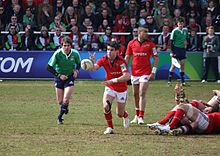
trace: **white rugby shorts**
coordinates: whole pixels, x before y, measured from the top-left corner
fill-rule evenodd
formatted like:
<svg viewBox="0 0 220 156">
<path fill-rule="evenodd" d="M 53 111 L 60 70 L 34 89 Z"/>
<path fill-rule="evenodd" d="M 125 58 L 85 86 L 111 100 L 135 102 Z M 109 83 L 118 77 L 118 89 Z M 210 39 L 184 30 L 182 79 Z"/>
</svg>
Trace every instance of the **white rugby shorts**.
<svg viewBox="0 0 220 156">
<path fill-rule="evenodd" d="M 141 82 L 149 82 L 149 79 L 150 75 L 144 75 L 142 76 L 131 76 L 131 83 L 134 84 L 139 84 Z"/>
<path fill-rule="evenodd" d="M 118 92 L 113 90 L 108 87 L 105 87 L 105 89 L 104 93 L 109 95 L 115 98 L 117 102 L 122 103 L 126 103 L 127 101 L 128 96 L 127 98 L 128 91 L 122 92 Z"/>
<path fill-rule="evenodd" d="M 205 131 L 207 129 L 209 124 L 209 120 L 208 116 L 204 113 L 203 112 L 199 112 L 199 114 L 195 122 L 196 122 L 197 125 L 196 132 L 201 133 Z"/>
</svg>

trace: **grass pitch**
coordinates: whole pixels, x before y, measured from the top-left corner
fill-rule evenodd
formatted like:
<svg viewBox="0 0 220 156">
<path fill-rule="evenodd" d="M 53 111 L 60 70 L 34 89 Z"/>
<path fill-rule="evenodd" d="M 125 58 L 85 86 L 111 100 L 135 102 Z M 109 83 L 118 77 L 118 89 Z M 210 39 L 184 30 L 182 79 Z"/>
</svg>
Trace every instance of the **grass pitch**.
<svg viewBox="0 0 220 156">
<path fill-rule="evenodd" d="M 0 155 L 14 156 L 20 155 L 24 156 L 43 155 L 59 156 L 60 155 L 95 156 L 99 155 L 114 156 L 130 155 L 128 156 L 150 155 L 154 156 L 161 155 L 219 155 L 220 135 L 193 135 L 173 137 L 174 136 L 156 136 L 145 126 L 131 125 L 129 129 L 124 129 L 122 125 L 122 119 L 117 118 L 115 114 L 115 102 L 113 105 L 113 120 L 116 134 L 110 135 L 103 135 L 106 125 L 102 109 L 102 97 L 104 89 L 100 81 L 76 81 L 73 95 L 70 104 L 70 113 L 65 117 L 64 125 L 56 125 L 56 118 L 59 111 L 59 107 L 56 103 L 53 81 L 4 81 L 0 83 Z M 174 107 L 174 94 L 173 90 L 174 86 L 168 87 L 165 81 L 152 81 L 148 91 L 145 121 L 147 123 L 152 123 L 162 118 L 170 108 Z M 201 99 L 206 101 L 211 98 L 213 89 L 220 89 L 220 84 L 213 83 L 202 84 L 198 82 L 190 82 L 191 86 L 185 88 L 188 99 Z M 129 89 L 129 97 L 127 105 L 127 109 L 131 120 L 134 115 L 134 107 L 131 86 Z"/>
</svg>

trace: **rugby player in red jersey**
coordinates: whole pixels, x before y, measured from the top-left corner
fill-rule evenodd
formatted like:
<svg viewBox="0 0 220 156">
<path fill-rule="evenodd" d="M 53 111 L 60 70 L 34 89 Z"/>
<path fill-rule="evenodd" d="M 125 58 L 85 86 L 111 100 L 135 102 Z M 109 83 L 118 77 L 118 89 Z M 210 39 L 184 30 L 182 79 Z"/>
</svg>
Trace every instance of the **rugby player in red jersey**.
<svg viewBox="0 0 220 156">
<path fill-rule="evenodd" d="M 156 124 L 148 124 L 148 126 L 152 129 L 157 129 L 156 132 L 160 132 L 158 134 L 164 134 L 170 133 L 171 135 L 175 135 L 191 133 L 206 134 L 216 133 L 220 133 L 220 102 L 220 91 L 218 90 L 213 90 L 213 91 L 215 95 L 208 103 L 207 102 L 208 106 L 200 110 L 198 106 L 203 104 L 198 102 L 200 101 L 194 101 L 185 104 L 183 103 L 174 107 L 167 115 L 164 119 L 160 121 Z M 167 119 L 171 117 L 171 113 L 173 113 L 172 116 L 172 120 L 170 123 L 166 124 L 168 121 Z M 179 126 L 179 122 L 181 122 L 183 126 Z M 182 122 L 184 119 L 184 123 Z"/>
<path fill-rule="evenodd" d="M 105 89 L 103 97 L 103 103 L 104 115 L 108 126 L 106 130 L 105 129 L 104 134 L 110 134 L 114 133 L 113 130 L 113 126 L 111 108 L 113 100 L 116 99 L 117 102 L 116 113 L 118 117 L 123 118 L 123 124 L 125 128 L 129 128 L 129 121 L 128 114 L 125 110 L 126 103 L 127 99 L 127 82 L 130 78 L 130 76 L 127 65 L 124 59 L 120 57 L 117 55 L 119 47 L 118 43 L 114 41 L 111 41 L 107 46 L 107 55 L 106 55 L 99 59 L 97 61 L 94 65 L 92 71 L 98 70 L 99 68 L 103 66 L 106 72 L 106 81 L 103 82 L 104 86 L 105 84 Z M 95 54 L 88 53 L 90 54 L 90 58 L 94 63 Z"/>
<path fill-rule="evenodd" d="M 131 123 L 135 123 L 142 124 L 144 123 L 143 117 L 144 119 L 144 114 L 146 102 L 146 94 L 149 84 L 149 80 L 153 79 L 155 73 L 156 73 L 158 62 L 158 54 L 154 43 L 149 39 L 148 32 L 148 27 L 145 25 L 138 27 L 138 38 L 134 39 L 129 42 L 127 47 L 125 59 L 128 65 L 130 58 L 132 58 L 131 69 L 132 74 L 131 75 L 131 81 L 133 90 L 135 105 L 136 114 L 134 118 L 131 122 Z M 150 57 L 153 57 L 154 63 L 152 68 L 151 64 Z"/>
</svg>

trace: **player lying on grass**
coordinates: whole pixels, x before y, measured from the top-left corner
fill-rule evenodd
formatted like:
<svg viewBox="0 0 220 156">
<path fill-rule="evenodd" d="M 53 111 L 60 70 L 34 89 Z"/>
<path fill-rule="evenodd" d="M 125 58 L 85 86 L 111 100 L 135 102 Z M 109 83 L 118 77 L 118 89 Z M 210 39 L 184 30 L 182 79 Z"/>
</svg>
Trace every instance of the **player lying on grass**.
<svg viewBox="0 0 220 156">
<path fill-rule="evenodd" d="M 219 107 L 220 101 L 220 91 L 218 90 L 214 90 L 214 96 L 205 106 L 203 102 L 194 100 L 189 103 L 179 103 L 181 104 L 175 106 L 162 120 L 156 123 L 152 124 L 148 124 L 149 128 L 153 129 L 157 129 L 158 134 L 161 134 L 168 133 L 172 135 L 182 134 L 193 133 L 201 133 L 205 134 L 216 133 L 220 133 L 220 111 Z M 172 117 L 172 120 L 169 124 L 168 122 Z M 178 126 L 180 125 L 180 122 L 182 126 Z"/>
<path fill-rule="evenodd" d="M 103 103 L 104 115 L 108 126 L 106 130 L 105 129 L 104 134 L 112 134 L 113 132 L 113 126 L 111 108 L 113 100 L 116 99 L 117 102 L 116 113 L 118 117 L 123 118 L 123 123 L 125 128 L 129 128 L 129 121 L 128 114 L 125 110 L 126 103 L 127 99 L 127 91 L 128 87 L 127 86 L 127 82 L 130 78 L 130 76 L 127 65 L 123 58 L 122 58 L 117 55 L 119 47 L 120 46 L 116 43 L 118 42 L 112 41 L 107 46 L 107 54 L 101 58 L 97 60 L 97 61 L 94 65 L 92 71 L 98 70 L 99 68 L 103 66 L 106 72 L 106 81 L 103 82 L 104 86 L 105 84 L 105 89 L 103 97 Z M 95 58 L 95 53 L 93 54 L 89 53 L 90 55 L 90 59 L 91 59 L 93 63 Z"/>
</svg>

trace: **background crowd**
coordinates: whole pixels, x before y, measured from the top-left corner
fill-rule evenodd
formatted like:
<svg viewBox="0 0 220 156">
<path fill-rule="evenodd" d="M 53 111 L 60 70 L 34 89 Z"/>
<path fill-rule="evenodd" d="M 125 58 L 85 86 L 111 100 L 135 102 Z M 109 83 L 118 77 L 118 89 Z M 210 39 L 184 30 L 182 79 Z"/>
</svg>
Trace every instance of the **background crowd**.
<svg viewBox="0 0 220 156">
<path fill-rule="evenodd" d="M 165 51 L 170 50 L 169 34 L 176 26 L 176 21 L 182 16 L 185 21 L 185 25 L 188 29 L 190 34 L 187 50 L 192 51 L 202 50 L 202 44 L 203 35 L 198 35 L 198 32 L 206 32 L 208 26 L 213 26 L 215 31 L 220 32 L 220 9 L 220 0 L 114 0 L 110 1 L 106 0 L 0 0 L 0 41 L 0 49 L 13 50 L 55 50 L 60 47 L 63 36 L 68 35 L 73 39 L 73 47 L 78 50 L 85 50 L 89 51 L 106 50 L 106 45 L 112 38 L 117 40 L 121 45 L 124 50 L 130 40 L 137 37 L 137 27 L 144 24 L 148 25 L 150 33 L 157 33 L 157 35 L 151 35 L 151 38 L 157 45 L 158 50 Z M 113 35 L 112 32 L 125 33 L 124 35 Z"/>
</svg>

